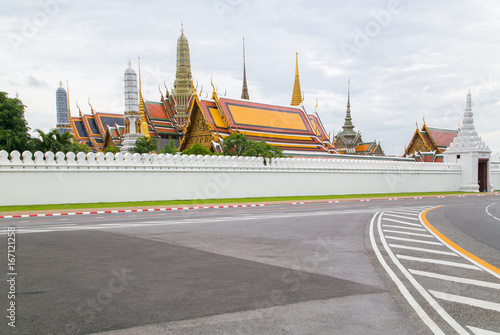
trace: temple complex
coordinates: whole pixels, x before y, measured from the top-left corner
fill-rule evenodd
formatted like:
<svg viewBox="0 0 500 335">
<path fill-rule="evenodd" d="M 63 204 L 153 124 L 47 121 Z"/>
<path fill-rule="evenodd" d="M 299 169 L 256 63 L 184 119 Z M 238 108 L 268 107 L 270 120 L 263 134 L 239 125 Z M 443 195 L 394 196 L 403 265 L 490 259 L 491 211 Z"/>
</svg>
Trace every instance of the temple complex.
<svg viewBox="0 0 500 335">
<path fill-rule="evenodd" d="M 117 146 L 124 152 L 129 151 L 139 137 L 155 139 L 160 149 L 171 140 L 175 141 L 181 151 L 197 142 L 214 152 L 221 152 L 221 145 L 225 137 L 236 132 L 243 133 L 249 138 L 258 141 L 262 140 L 283 150 L 285 155 L 298 157 L 315 156 L 331 157 L 331 155 L 339 153 L 361 155 L 384 155 L 380 145 L 375 142 L 363 142 L 359 132 L 355 132 L 351 116 L 349 87 L 345 123 L 342 131 L 335 136 L 335 146 L 331 141 L 317 112 L 311 114 L 307 113 L 302 103 L 303 95 L 300 87 L 298 53 L 296 53 L 295 76 L 291 102 L 291 106 L 255 102 L 250 100 L 246 74 L 245 44 L 243 39 L 243 85 L 240 99 L 231 99 L 219 94 L 213 85 L 212 97 L 204 99 L 200 97 L 193 84 L 190 62 L 189 47 L 183 28 L 177 42 L 176 76 L 172 90 L 160 91 L 159 101 L 151 101 L 143 99 L 141 83 L 140 60 L 137 75 L 130 62 L 124 73 L 124 98 L 125 106 L 123 114 L 106 113 L 95 111 L 89 101 L 90 113 L 83 113 L 77 101 L 79 116 L 72 117 L 69 111 L 69 98 L 65 93 L 67 108 L 64 104 L 64 98 L 58 106 L 58 111 L 67 109 L 70 127 L 65 131 L 71 131 L 79 143 L 87 145 L 95 151 L 102 151 L 108 146 Z M 58 89 L 62 98 L 64 88 Z"/>
<path fill-rule="evenodd" d="M 343 130 L 336 134 L 334 140 L 334 146 L 337 152 L 341 154 L 358 155 L 384 156 L 385 155 L 379 143 L 375 141 L 371 142 L 363 142 L 361 134 L 362 133 L 354 131 L 354 126 L 352 122 L 350 99 L 350 81 L 348 81 L 348 88 L 347 107 L 344 125 L 342 126 Z"/>
</svg>

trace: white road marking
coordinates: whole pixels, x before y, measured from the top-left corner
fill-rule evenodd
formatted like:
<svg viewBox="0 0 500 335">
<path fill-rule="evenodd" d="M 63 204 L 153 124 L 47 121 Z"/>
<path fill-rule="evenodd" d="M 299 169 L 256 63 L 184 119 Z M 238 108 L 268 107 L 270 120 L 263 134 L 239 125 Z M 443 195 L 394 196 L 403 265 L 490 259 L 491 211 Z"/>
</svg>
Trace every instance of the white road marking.
<svg viewBox="0 0 500 335">
<path fill-rule="evenodd" d="M 437 245 L 441 246 L 442 244 L 438 242 L 429 241 L 417 240 L 413 239 L 396 237 L 392 236 L 385 236 L 386 239 L 391 239 L 395 240 L 411 242 L 420 243 L 424 244 Z"/>
<path fill-rule="evenodd" d="M 432 235 L 426 234 L 417 233 L 402 231 L 393 230 L 385 229 L 384 232 L 395 233 L 399 234 L 403 234 L 413 236 L 425 237 L 430 238 L 434 238 Z"/>
<path fill-rule="evenodd" d="M 500 333 L 492 331 L 482 329 L 470 326 L 466 326 L 475 334 L 473 335 L 500 335 Z"/>
<path fill-rule="evenodd" d="M 413 286 L 422 296 L 436 311 L 455 331 L 461 335 L 470 335 L 457 321 L 450 316 L 424 288 L 408 271 L 401 263 L 399 260 L 389 247 L 386 238 L 383 234 L 381 224 L 381 219 L 384 214 L 383 211 L 378 220 L 377 228 L 378 230 L 378 234 L 386 252 L 391 259 L 393 263 L 397 266 L 400 271 L 410 282 Z M 429 241 L 424 241 L 429 243 Z"/>
<path fill-rule="evenodd" d="M 407 230 L 418 231 L 423 231 L 425 232 L 428 231 L 423 228 L 406 227 L 394 225 L 384 224 L 383 223 L 382 227 L 393 228 L 403 229 Z"/>
<path fill-rule="evenodd" d="M 471 279 L 446 275 L 430 272 L 417 270 L 409 269 L 409 272 L 415 275 L 423 276 L 431 278 L 439 279 L 459 283 L 468 284 L 478 286 L 500 290 L 500 284 L 489 282 Z"/>
<path fill-rule="evenodd" d="M 459 257 L 457 254 L 450 252 L 424 248 L 414 247 L 403 245 L 394 244 L 390 244 L 388 245 L 392 248 L 398 248 L 424 252 L 437 254 L 446 255 L 450 256 Z"/>
<path fill-rule="evenodd" d="M 472 298 L 451 294 L 446 293 L 437 291 L 429 290 L 429 292 L 437 298 L 443 300 L 464 304 L 470 305 L 476 307 L 495 311 L 500 312 L 500 304 L 488 301 Z"/>
<path fill-rule="evenodd" d="M 384 214 L 384 216 L 388 216 L 395 217 L 408 220 L 413 220 L 418 221 L 418 218 L 409 217 L 400 215 L 392 214 Z"/>
<path fill-rule="evenodd" d="M 407 222 L 399 220 L 384 218 L 382 219 L 385 221 L 387 221 L 394 222 L 406 225 L 418 227 L 423 227 L 420 224 L 412 223 Z"/>
<path fill-rule="evenodd" d="M 479 271 L 483 270 L 474 265 L 462 263 L 452 262 L 448 261 L 440 260 L 425 258 L 410 256 L 397 254 L 399 255 L 395 255 L 400 259 L 428 263 L 444 265 L 456 267 L 465 268 Z"/>
<path fill-rule="evenodd" d="M 418 303 L 395 273 L 391 269 L 383 257 L 378 247 L 374 237 L 374 222 L 376 218 L 379 213 L 376 213 L 372 218 L 370 224 L 369 233 L 372 247 L 380 263 L 385 270 L 396 285 L 405 299 L 407 300 L 410 305 L 415 311 L 417 314 L 433 333 L 437 335 L 446 335 L 439 327 L 428 315 L 425 311 Z M 380 218 L 382 215 L 381 213 L 378 221 L 380 226 Z M 385 242 L 381 237 L 382 243 Z"/>
<path fill-rule="evenodd" d="M 487 214 L 488 215 L 494 219 L 498 221 L 500 221 L 500 218 L 497 217 L 493 215 L 489 212 L 489 207 L 493 205 L 496 205 L 496 203 L 495 203 L 488 205 L 485 209 L 485 210 Z"/>
</svg>

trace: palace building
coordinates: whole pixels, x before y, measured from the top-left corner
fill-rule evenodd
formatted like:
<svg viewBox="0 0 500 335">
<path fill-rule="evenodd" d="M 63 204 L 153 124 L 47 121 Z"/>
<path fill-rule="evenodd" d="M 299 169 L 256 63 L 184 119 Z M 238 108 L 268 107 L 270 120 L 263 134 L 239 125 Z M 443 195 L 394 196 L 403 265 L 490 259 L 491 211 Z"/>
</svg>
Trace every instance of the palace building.
<svg viewBox="0 0 500 335">
<path fill-rule="evenodd" d="M 350 99 L 350 81 L 348 81 L 348 89 L 347 106 L 345 120 L 343 127 L 343 130 L 336 134 L 334 138 L 334 146 L 336 151 L 341 154 L 356 155 L 385 156 L 380 144 L 375 141 L 371 142 L 363 142 L 361 133 L 354 131 L 354 126 L 352 122 Z"/>
<path fill-rule="evenodd" d="M 409 145 L 406 148 L 403 157 L 411 157 L 418 161 L 427 162 L 443 162 L 443 153 L 453 141 L 459 132 L 458 130 L 439 128 L 434 128 L 428 127 L 425 122 L 420 130 L 417 124 L 417 126 L 413 136 L 410 141 Z"/>
</svg>

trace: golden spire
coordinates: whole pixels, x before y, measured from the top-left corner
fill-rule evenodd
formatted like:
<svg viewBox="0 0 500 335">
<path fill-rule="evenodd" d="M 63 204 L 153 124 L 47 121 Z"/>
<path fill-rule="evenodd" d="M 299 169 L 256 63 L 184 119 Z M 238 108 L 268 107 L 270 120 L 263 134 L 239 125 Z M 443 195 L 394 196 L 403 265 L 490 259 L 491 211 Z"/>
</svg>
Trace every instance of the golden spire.
<svg viewBox="0 0 500 335">
<path fill-rule="evenodd" d="M 295 78 L 293 92 L 291 103 L 292 106 L 298 106 L 303 100 L 301 91 L 300 86 L 299 78 L 298 57 L 298 51 L 296 54 L 296 61 Z"/>
<path fill-rule="evenodd" d="M 138 73 L 139 79 L 138 77 L 139 91 L 139 109 L 141 117 L 141 128 L 142 132 L 148 140 L 150 136 L 144 110 L 144 103 L 142 95 L 141 84 L 141 78 L 140 61 L 140 57 L 138 57 Z"/>
</svg>

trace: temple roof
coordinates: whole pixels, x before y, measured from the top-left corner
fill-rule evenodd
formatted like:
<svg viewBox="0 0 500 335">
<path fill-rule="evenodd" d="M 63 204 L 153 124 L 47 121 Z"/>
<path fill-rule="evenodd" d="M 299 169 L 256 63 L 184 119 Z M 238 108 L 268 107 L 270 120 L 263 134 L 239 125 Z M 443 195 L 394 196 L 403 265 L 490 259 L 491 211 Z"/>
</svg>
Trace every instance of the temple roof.
<svg viewBox="0 0 500 335">
<path fill-rule="evenodd" d="M 458 130 L 448 129 L 444 129 L 427 127 L 428 130 L 431 135 L 441 148 L 442 147 L 447 147 L 452 143 L 453 139 L 457 136 L 458 132 Z"/>
<path fill-rule="evenodd" d="M 223 138 L 234 132 L 241 132 L 251 139 L 259 141 L 263 140 L 288 152 L 336 153 L 328 138 L 319 118 L 307 114 L 303 108 L 286 106 L 273 105 L 253 102 L 246 100 L 222 98 L 213 99 L 200 99 L 199 104 L 206 120 L 217 134 Z"/>
</svg>

